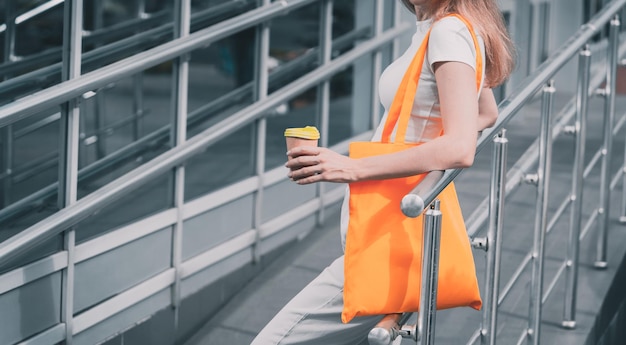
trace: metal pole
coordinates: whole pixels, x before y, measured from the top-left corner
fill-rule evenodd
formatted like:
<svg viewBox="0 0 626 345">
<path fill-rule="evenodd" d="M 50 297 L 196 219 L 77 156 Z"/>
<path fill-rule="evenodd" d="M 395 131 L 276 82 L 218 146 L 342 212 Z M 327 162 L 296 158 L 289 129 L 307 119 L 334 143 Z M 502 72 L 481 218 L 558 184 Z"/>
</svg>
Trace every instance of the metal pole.
<svg viewBox="0 0 626 345">
<path fill-rule="evenodd" d="M 76 203 L 78 186 L 78 158 L 80 142 L 80 110 L 78 99 L 72 99 L 62 105 L 60 124 L 61 128 L 59 154 L 59 179 L 58 202 L 59 208 L 66 208 Z M 83 0 L 67 0 L 64 6 L 63 59 L 62 79 L 66 81 L 79 77 L 81 73 L 83 20 Z M 75 256 L 75 231 L 72 227 L 64 232 L 64 248 L 67 252 L 68 261 L 67 266 L 62 272 L 62 288 L 61 321 L 65 326 L 65 344 L 73 344 L 73 331 Z"/>
<path fill-rule="evenodd" d="M 106 141 L 107 134 L 102 131 L 105 126 L 106 108 L 106 104 L 105 91 L 106 87 L 102 87 L 96 90 L 94 100 L 94 128 L 96 135 L 95 151 L 96 161 L 101 159 L 106 156 Z M 93 1 L 93 29 L 98 30 L 104 28 L 103 9 L 103 1 Z M 94 47 L 101 46 L 97 42 Z"/>
<path fill-rule="evenodd" d="M 537 175 L 537 197 L 536 212 L 533 247 L 532 252 L 532 270 L 530 296 L 528 344 L 539 345 L 540 341 L 540 332 L 542 312 L 542 300 L 543 290 L 544 268 L 545 237 L 547 226 L 547 211 L 548 203 L 551 162 L 552 144 L 552 101 L 555 90 L 552 81 L 549 81 L 543 89 L 542 108 L 542 114 L 540 134 L 539 153 L 539 163 Z"/>
<path fill-rule="evenodd" d="M 2 147 L 3 151 L 2 160 L 2 169 L 5 175 L 2 182 L 3 189 L 2 196 L 2 201 L 0 205 L 4 208 L 11 204 L 11 194 L 13 174 L 13 144 L 14 140 L 13 135 L 13 125 L 11 124 L 1 129 L 2 137 Z"/>
<path fill-rule="evenodd" d="M 6 1 L 4 6 L 5 14 L 5 22 L 6 28 L 4 38 L 4 61 L 7 62 L 14 61 L 16 56 L 15 53 L 16 24 L 15 5 L 16 1 Z M 8 77 L 4 79 L 8 79 Z"/>
<path fill-rule="evenodd" d="M 133 86 L 134 90 L 133 105 L 133 140 L 135 141 L 139 140 L 143 131 L 143 118 L 145 110 L 143 88 L 143 70 L 133 76 Z M 145 0 L 136 0 L 136 17 L 139 19 L 147 17 L 145 10 Z"/>
<path fill-rule="evenodd" d="M 175 270 L 175 279 L 172 291 L 172 304 L 175 314 L 174 324 L 176 329 L 178 328 L 179 314 L 181 299 L 181 281 L 183 214 L 185 182 L 185 167 L 183 163 L 174 168 L 173 185 L 173 205 L 177 210 L 177 220 L 173 227 L 172 248 L 172 266 Z M 189 57 L 186 53 L 175 60 L 173 72 L 173 103 L 171 141 L 172 147 L 177 147 L 182 145 L 186 142 L 188 102 Z M 190 30 L 191 0 L 177 0 L 175 4 L 174 21 L 174 39 L 188 36 Z"/>
<path fill-rule="evenodd" d="M 332 29 L 333 7 L 333 0 L 324 0 L 321 5 L 320 13 L 321 17 L 320 25 L 319 46 L 319 57 L 320 65 L 325 65 L 329 63 L 331 59 L 332 47 Z M 328 147 L 329 123 L 330 85 L 330 81 L 326 80 L 318 86 L 317 93 L 317 97 L 321 135 L 320 140 L 320 146 L 324 147 Z M 323 200 L 322 196 L 324 195 L 326 185 L 322 183 L 317 183 L 317 195 L 320 199 L 320 206 L 317 218 L 318 225 L 323 225 L 325 216 Z"/>
<path fill-rule="evenodd" d="M 503 129 L 494 139 L 494 146 L 492 164 L 489 213 L 490 212 L 487 240 L 487 244 L 486 285 L 487 290 L 483 312 L 483 319 L 481 333 L 481 344 L 486 345 L 496 344 L 497 317 L 500 283 L 500 270 L 501 248 L 504 213 L 505 191 L 506 183 L 508 139 L 506 137 L 506 130 Z"/>
<path fill-rule="evenodd" d="M 379 50 L 375 50 L 372 69 L 372 81 L 371 116 L 372 126 L 375 127 L 380 122 L 380 105 L 378 96 L 379 83 L 379 79 L 382 69 L 382 52 Z M 374 36 L 379 37 L 383 31 L 384 0 L 376 0 L 375 7 L 374 26 Z"/>
<path fill-rule="evenodd" d="M 424 246 L 422 254 L 422 270 L 420 304 L 420 308 L 418 316 L 418 324 L 417 345 L 429 345 L 434 344 L 435 332 L 436 310 L 439 257 L 442 215 L 440 209 L 440 202 L 437 198 L 425 213 L 423 223 L 423 242 Z"/>
<path fill-rule="evenodd" d="M 135 4 L 136 8 L 136 15 L 138 19 L 145 18 L 148 16 L 146 12 L 146 7 L 145 0 L 136 0 Z"/>
<path fill-rule="evenodd" d="M 2 137 L 2 146 L 3 150 L 2 161 L 2 169 L 6 176 L 3 180 L 2 184 L 3 188 L 1 207 L 5 207 L 11 204 L 12 175 L 13 165 L 13 125 L 8 125 L 1 129 Z M 5 16 L 6 30 L 4 36 L 4 62 L 7 63 L 14 60 L 15 38 L 16 25 L 15 22 L 15 1 L 9 1 L 5 3 Z M 10 75 L 5 75 L 2 79 L 4 80 L 9 79 Z"/>
<path fill-rule="evenodd" d="M 398 1 L 393 1 L 393 26 L 396 27 L 401 23 L 401 14 L 404 9 L 402 4 Z M 400 39 L 394 39 L 392 45 L 392 61 L 394 61 L 401 55 L 400 48 Z"/>
<path fill-rule="evenodd" d="M 256 236 L 255 243 L 253 247 L 253 261 L 256 263 L 260 262 L 261 258 L 260 241 L 261 243 L 261 227 L 263 223 L 262 215 L 264 190 L 265 167 L 266 161 L 266 149 L 267 121 L 264 117 L 256 120 L 256 166 L 255 170 L 258 178 L 257 190 L 254 201 L 254 228 L 256 231 Z M 269 81 L 268 61 L 270 46 L 270 27 L 266 21 L 257 27 L 256 36 L 256 41 L 255 80 L 255 94 L 253 98 L 255 102 L 264 100 L 268 97 Z M 259 0 L 261 6 L 269 6 L 272 2 L 269 0 Z"/>
<path fill-rule="evenodd" d="M 596 259 L 594 266 L 597 268 L 607 268 L 607 247 L 610 205 L 611 161 L 613 150 L 613 137 L 612 132 L 615 115 L 615 100 L 616 76 L 618 59 L 619 32 L 621 23 L 617 14 L 610 23 L 608 56 L 607 59 L 606 90 L 605 95 L 606 95 L 604 108 L 605 113 L 604 126 L 604 139 L 602 155 L 600 197 L 599 220 L 598 227 L 599 225 Z"/>
<path fill-rule="evenodd" d="M 529 73 L 533 73 L 540 63 L 541 48 L 543 47 L 542 40 L 543 35 L 542 29 L 541 12 L 541 2 L 538 0 L 530 0 L 531 8 L 529 19 L 530 37 L 528 56 Z"/>
<path fill-rule="evenodd" d="M 133 101 L 133 141 L 136 141 L 140 139 L 143 131 L 143 118 L 145 110 L 144 102 L 143 85 L 143 72 L 140 72 L 133 77 L 133 90 L 134 88 L 133 96 L 134 94 Z"/>
<path fill-rule="evenodd" d="M 576 115 L 574 128 L 576 137 L 574 162 L 573 167 L 569 241 L 568 252 L 566 262 L 566 285 L 564 311 L 564 317 L 561 325 L 566 328 L 572 329 L 576 327 L 575 315 L 576 305 L 579 251 L 580 243 L 579 239 L 580 235 L 581 227 L 583 195 L 583 182 L 587 115 L 588 111 L 588 94 L 590 73 L 591 53 L 587 44 L 581 51 L 579 57 L 579 70 L 578 85 L 576 103 Z"/>
</svg>

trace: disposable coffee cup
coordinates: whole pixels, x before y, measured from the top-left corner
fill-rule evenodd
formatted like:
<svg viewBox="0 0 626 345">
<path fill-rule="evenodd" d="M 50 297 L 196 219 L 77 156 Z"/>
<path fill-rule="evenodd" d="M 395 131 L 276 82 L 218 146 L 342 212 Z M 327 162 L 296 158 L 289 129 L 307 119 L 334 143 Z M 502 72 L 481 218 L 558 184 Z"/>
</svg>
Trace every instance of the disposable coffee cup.
<svg viewBox="0 0 626 345">
<path fill-rule="evenodd" d="M 313 126 L 305 126 L 307 127 L 295 128 L 287 128 L 284 133 L 286 140 L 286 144 L 288 152 L 295 147 L 304 146 L 318 146 L 318 141 L 320 137 L 320 134 L 317 128 Z"/>
</svg>

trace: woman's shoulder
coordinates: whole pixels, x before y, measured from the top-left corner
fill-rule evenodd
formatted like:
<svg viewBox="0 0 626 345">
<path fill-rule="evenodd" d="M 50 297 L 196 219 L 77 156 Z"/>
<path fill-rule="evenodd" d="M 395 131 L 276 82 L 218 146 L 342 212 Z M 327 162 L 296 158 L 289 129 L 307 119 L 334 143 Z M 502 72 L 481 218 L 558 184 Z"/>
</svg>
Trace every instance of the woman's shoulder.
<svg viewBox="0 0 626 345">
<path fill-rule="evenodd" d="M 431 35 L 437 36 L 440 35 L 461 34 L 465 34 L 469 35 L 469 29 L 466 25 L 462 20 L 455 16 L 448 16 L 443 18 L 436 21 L 433 25 Z"/>
<path fill-rule="evenodd" d="M 435 22 L 432 27 L 430 39 L 428 45 L 428 59 L 431 64 L 442 61 L 454 61 L 463 62 L 473 67 L 476 65 L 476 46 L 468 28 L 462 20 L 454 16 L 447 16 Z M 481 38 L 477 35 L 479 46 L 479 50 L 484 51 Z"/>
</svg>

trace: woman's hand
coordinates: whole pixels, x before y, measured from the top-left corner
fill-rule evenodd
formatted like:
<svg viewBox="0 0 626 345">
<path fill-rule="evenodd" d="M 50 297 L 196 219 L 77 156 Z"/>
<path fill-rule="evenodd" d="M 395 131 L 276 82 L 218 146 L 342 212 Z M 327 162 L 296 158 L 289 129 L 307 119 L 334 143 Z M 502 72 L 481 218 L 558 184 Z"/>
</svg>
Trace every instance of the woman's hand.
<svg viewBox="0 0 626 345">
<path fill-rule="evenodd" d="M 326 148 L 320 147 L 301 146 L 290 150 L 287 154 L 289 158 L 285 166 L 290 169 L 288 176 L 297 183 L 303 185 L 318 182 L 327 182 L 348 183 L 356 181 L 357 161 Z"/>
</svg>

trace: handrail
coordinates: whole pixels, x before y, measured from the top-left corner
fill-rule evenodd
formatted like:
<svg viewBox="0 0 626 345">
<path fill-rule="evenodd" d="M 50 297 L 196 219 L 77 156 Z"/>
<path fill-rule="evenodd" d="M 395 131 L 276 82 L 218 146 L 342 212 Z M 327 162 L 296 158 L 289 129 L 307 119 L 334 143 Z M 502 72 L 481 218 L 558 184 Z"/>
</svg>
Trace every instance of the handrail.
<svg viewBox="0 0 626 345">
<path fill-rule="evenodd" d="M 528 99 L 532 98 L 539 89 L 581 49 L 594 35 L 598 33 L 625 4 L 626 0 L 614 0 L 596 14 L 588 23 L 584 25 L 567 41 L 560 47 L 558 51 L 541 64 L 533 73 L 526 77 L 514 93 L 498 105 L 500 115 L 494 125 L 490 128 L 486 129 L 478 140 L 476 150 L 476 155 L 490 142 L 494 135 L 501 131 L 522 107 Z M 424 189 L 418 186 L 404 197 L 413 199 L 417 197 L 422 199 L 425 206 L 429 205 L 454 179 L 463 169 L 447 169 L 428 193 L 424 193 Z M 403 205 L 402 212 L 412 214 L 414 210 Z M 411 203 L 411 207 L 416 206 Z"/>
<path fill-rule="evenodd" d="M 260 7 L 215 25 L 195 32 L 187 36 L 175 39 L 164 44 L 122 60 L 49 88 L 17 100 L 0 108 L 0 127 L 10 124 L 49 108 L 78 97 L 86 92 L 102 87 L 114 81 L 127 76 L 133 75 L 146 69 L 187 54 L 196 49 L 204 47 L 218 40 L 298 8 L 313 2 L 315 0 L 284 0 Z"/>
<path fill-rule="evenodd" d="M 171 170 L 224 137 L 263 116 L 272 109 L 313 86 L 329 78 L 351 65 L 355 59 L 372 52 L 410 30 L 413 26 L 407 23 L 388 30 L 378 37 L 361 44 L 327 64 L 323 70 L 314 70 L 282 88 L 264 99 L 241 110 L 191 138 L 184 143 L 161 154 L 160 159 L 150 161 L 112 181 L 95 192 L 11 237 L 0 244 L 0 262 L 11 258 L 27 250 L 72 226 L 151 180 Z M 22 105 L 15 106 L 23 115 L 37 105 Z M 5 118 L 12 115 L 6 110 L 11 105 L 0 109 Z M 69 90 L 62 93 L 66 98 L 73 91 Z M 307 1 L 293 1 L 299 4 Z"/>
<path fill-rule="evenodd" d="M 414 218 L 420 215 L 428 204 L 425 204 L 424 199 L 427 198 L 430 192 L 444 175 L 444 171 L 432 171 L 427 173 L 423 180 L 412 190 L 410 194 L 405 195 L 401 201 L 401 210 L 406 216 Z"/>
</svg>

